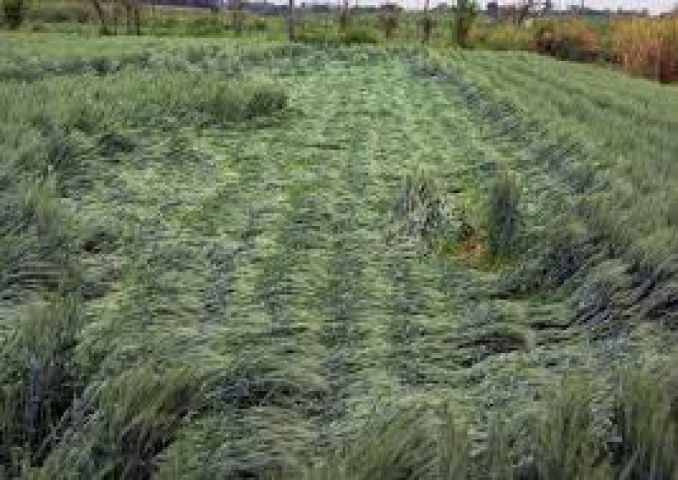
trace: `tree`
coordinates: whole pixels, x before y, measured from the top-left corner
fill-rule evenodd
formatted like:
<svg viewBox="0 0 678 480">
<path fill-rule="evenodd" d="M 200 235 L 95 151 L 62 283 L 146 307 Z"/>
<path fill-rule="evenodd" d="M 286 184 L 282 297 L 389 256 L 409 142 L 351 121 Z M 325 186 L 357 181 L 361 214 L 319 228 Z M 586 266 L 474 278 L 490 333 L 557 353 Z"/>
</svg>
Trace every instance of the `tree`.
<svg viewBox="0 0 678 480">
<path fill-rule="evenodd" d="M 392 38 L 399 25 L 399 14 L 398 10 L 393 9 L 388 11 L 382 11 L 378 18 L 379 25 L 382 30 L 384 34 L 384 37 L 388 39 Z"/>
<path fill-rule="evenodd" d="M 477 14 L 477 6 L 474 0 L 457 0 L 456 23 L 456 39 L 459 46 L 463 47 L 467 47 L 471 29 L 476 18 Z"/>
<path fill-rule="evenodd" d="M 349 0 L 343 0 L 343 6 L 340 13 L 339 18 L 339 32 L 342 33 L 346 31 L 350 22 Z"/>
<path fill-rule="evenodd" d="M 125 13 L 126 33 L 131 34 L 141 35 L 141 14 L 139 0 L 113 0 L 110 5 L 110 14 L 112 17 L 113 28 L 112 33 L 117 34 L 118 15 L 121 11 Z M 93 9 L 95 13 L 100 26 L 99 30 L 101 35 L 107 35 L 111 33 L 109 26 L 106 9 L 103 0 L 87 0 Z"/>
<path fill-rule="evenodd" d="M 92 6 L 95 12 L 100 25 L 99 32 L 102 35 L 106 35 L 110 33 L 107 25 L 105 12 L 100 0 L 89 0 L 90 5 Z"/>
<path fill-rule="evenodd" d="M 423 36 L 422 39 L 424 43 L 429 43 L 433 26 L 433 21 L 430 16 L 430 0 L 425 0 L 424 9 L 424 16 L 422 20 L 422 32 Z"/>
<path fill-rule="evenodd" d="M 139 5 L 138 0 L 119 0 L 124 8 L 125 13 L 126 17 L 126 34 L 132 34 L 141 35 L 141 26 L 140 9 Z"/>
<path fill-rule="evenodd" d="M 530 13 L 535 8 L 535 4 L 534 0 L 526 0 L 519 8 L 514 22 L 518 25 L 522 25 Z"/>
<path fill-rule="evenodd" d="M 234 0 L 230 3 L 232 11 L 232 26 L 234 31 L 238 36 L 242 34 L 245 18 L 244 5 L 242 0 Z"/>
</svg>

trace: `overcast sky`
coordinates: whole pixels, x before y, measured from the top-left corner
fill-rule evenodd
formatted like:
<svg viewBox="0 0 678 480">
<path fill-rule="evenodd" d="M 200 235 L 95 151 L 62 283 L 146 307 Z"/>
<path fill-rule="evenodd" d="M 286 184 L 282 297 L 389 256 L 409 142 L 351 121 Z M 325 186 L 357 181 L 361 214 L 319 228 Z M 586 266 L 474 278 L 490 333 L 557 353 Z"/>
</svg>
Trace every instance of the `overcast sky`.
<svg viewBox="0 0 678 480">
<path fill-rule="evenodd" d="M 619 7 L 626 9 L 636 9 L 638 10 L 646 8 L 654 13 L 669 10 L 678 3 L 678 0 L 584 0 L 586 6 L 594 8 L 605 8 L 616 9 Z M 408 8 L 422 8 L 424 4 L 424 0 L 358 0 L 359 5 L 376 5 L 387 2 L 392 3 L 397 3 Z M 579 4 L 581 0 L 553 0 L 555 7 L 564 8 L 568 5 L 573 4 Z M 309 4 L 313 4 L 340 3 L 336 0 L 298 0 L 299 5 L 303 1 Z M 431 6 L 435 5 L 446 0 L 430 0 Z M 512 3 L 511 0 L 499 0 L 499 4 L 507 4 Z M 476 0 L 483 6 L 488 0 Z M 447 0 L 447 3 L 454 4 L 456 0 Z M 356 0 L 350 0 L 352 5 Z M 273 3 L 281 3 L 279 0 Z"/>
</svg>

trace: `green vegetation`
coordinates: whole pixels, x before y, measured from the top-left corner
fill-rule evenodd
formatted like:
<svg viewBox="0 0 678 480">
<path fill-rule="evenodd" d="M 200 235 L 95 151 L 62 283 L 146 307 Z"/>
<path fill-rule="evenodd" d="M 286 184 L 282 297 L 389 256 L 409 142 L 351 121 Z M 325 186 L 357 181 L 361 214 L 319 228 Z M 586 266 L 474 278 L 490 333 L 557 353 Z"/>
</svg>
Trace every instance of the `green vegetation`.
<svg viewBox="0 0 678 480">
<path fill-rule="evenodd" d="M 457 13 L 455 19 L 455 34 L 458 46 L 467 47 L 469 44 L 469 39 L 471 30 L 476 17 L 478 8 L 474 0 L 460 0 L 457 5 Z"/>
<path fill-rule="evenodd" d="M 98 38 L 3 33 L 0 60 L 0 332 L 0 478 L 306 478 L 310 479 L 575 478 L 677 478 L 678 402 L 677 218 L 678 90 L 607 70 L 518 52 L 452 51 L 377 45 L 304 45 L 218 39 Z"/>
<path fill-rule="evenodd" d="M 24 20 L 26 8 L 25 0 L 3 0 L 2 6 L 4 17 L 4 23 L 6 23 L 10 29 L 16 29 L 20 27 Z"/>
<path fill-rule="evenodd" d="M 662 83 L 678 82 L 678 72 L 675 67 L 678 53 L 678 17 L 675 13 L 657 17 L 606 14 L 602 15 L 582 15 L 573 11 L 571 15 L 543 13 L 539 15 L 530 14 L 529 2 L 522 8 L 503 13 L 497 18 L 483 14 L 474 0 L 460 0 L 454 8 L 430 10 L 430 1 L 424 2 L 424 12 L 404 11 L 387 7 L 377 10 L 350 8 L 345 2 L 339 11 L 318 12 L 308 8 L 296 9 L 294 17 L 279 11 L 276 15 L 260 15 L 246 11 L 244 2 L 237 0 L 228 9 L 182 8 L 140 4 L 130 0 L 44 0 L 36 3 L 23 0 L 4 0 L 6 23 L 14 29 L 24 22 L 26 30 L 75 33 L 86 36 L 130 34 L 160 36 L 225 37 L 272 41 L 290 40 L 300 43 L 325 45 L 384 44 L 410 47 L 421 42 L 439 48 L 456 47 L 493 50 L 530 51 L 567 60 L 616 66 L 630 74 L 653 79 Z"/>
<path fill-rule="evenodd" d="M 678 473 L 675 446 L 678 424 L 671 406 L 671 398 L 675 399 L 675 377 L 650 386 L 646 372 L 626 376 L 621 390 L 610 393 L 623 430 L 614 436 L 597 429 L 594 392 L 590 385 L 577 379 L 564 383 L 546 399 L 544 408 L 531 414 L 528 421 L 510 433 L 498 418 L 492 419 L 481 446 L 474 453 L 474 441 L 468 428 L 455 419 L 448 406 L 433 406 L 426 409 L 414 408 L 393 412 L 383 412 L 378 422 L 369 423 L 357 440 L 338 454 L 305 471 L 301 479 L 349 479 L 356 480 L 378 478 L 387 480 L 407 478 L 428 479 L 522 478 L 548 479 L 675 478 Z M 516 463 L 517 452 L 523 457 Z"/>
<path fill-rule="evenodd" d="M 514 176 L 504 171 L 494 184 L 489 194 L 488 221 L 487 229 L 489 252 L 496 256 L 511 255 L 518 247 L 521 218 L 519 209 L 520 191 Z"/>
</svg>

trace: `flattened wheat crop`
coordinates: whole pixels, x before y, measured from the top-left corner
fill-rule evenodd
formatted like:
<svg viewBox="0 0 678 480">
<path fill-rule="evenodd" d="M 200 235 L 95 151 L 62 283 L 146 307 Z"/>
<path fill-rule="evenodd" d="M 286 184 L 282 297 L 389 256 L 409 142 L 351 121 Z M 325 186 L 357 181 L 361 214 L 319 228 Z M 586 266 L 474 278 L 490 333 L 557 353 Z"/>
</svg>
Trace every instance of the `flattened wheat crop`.
<svg viewBox="0 0 678 480">
<path fill-rule="evenodd" d="M 63 478 L 479 478 L 525 475 L 532 478 L 613 478 L 620 474 L 671 478 L 678 468 L 672 454 L 678 428 L 670 406 L 676 394 L 667 371 L 677 364 L 678 276 L 678 90 L 584 65 L 569 65 L 523 53 L 439 52 L 362 47 L 327 48 L 189 40 L 97 40 L 74 47 L 69 38 L 49 37 L 71 54 L 53 55 L 33 40 L 12 37 L 0 60 L 0 477 Z M 643 415 L 638 400 L 651 402 L 653 415 Z M 646 388 L 661 377 L 654 395 Z"/>
</svg>

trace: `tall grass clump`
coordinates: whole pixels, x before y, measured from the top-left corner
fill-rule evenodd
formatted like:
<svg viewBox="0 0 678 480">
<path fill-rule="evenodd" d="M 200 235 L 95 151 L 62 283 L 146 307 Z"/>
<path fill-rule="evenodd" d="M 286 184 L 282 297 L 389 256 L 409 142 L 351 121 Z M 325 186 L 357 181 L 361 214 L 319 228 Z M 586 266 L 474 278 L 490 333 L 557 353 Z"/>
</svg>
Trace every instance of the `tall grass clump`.
<svg viewBox="0 0 678 480">
<path fill-rule="evenodd" d="M 636 372 L 627 372 L 616 402 L 615 421 L 617 429 L 614 447 L 614 459 L 621 474 L 620 478 L 641 479 L 649 478 L 666 479 L 678 479 L 678 402 L 678 379 L 674 371 L 662 376 L 643 370 Z"/>
<path fill-rule="evenodd" d="M 104 83 L 94 78 L 88 78 L 77 83 L 70 79 L 61 79 L 50 86 L 51 92 L 80 92 L 79 104 L 60 103 L 50 97 L 45 100 L 60 113 L 62 124 L 57 128 L 84 132 L 89 135 L 119 126 L 160 125 L 194 122 L 199 124 L 239 122 L 276 114 L 287 106 L 287 94 L 283 89 L 267 80 L 225 80 L 219 75 L 211 73 L 196 74 L 186 73 L 169 73 L 162 70 L 158 72 L 123 72 Z"/>
<path fill-rule="evenodd" d="M 522 26 L 511 23 L 502 23 L 494 25 L 474 27 L 470 34 L 470 43 L 481 48 L 493 50 L 529 50 L 533 35 L 531 30 Z"/>
<path fill-rule="evenodd" d="M 416 172 L 405 177 L 399 190 L 396 195 L 392 210 L 392 219 L 394 223 L 393 235 L 402 239 L 407 238 L 421 242 L 424 249 L 428 251 L 440 249 L 444 245 L 453 243 L 458 229 L 453 219 L 443 191 L 436 181 L 428 174 L 424 172 Z"/>
<path fill-rule="evenodd" d="M 590 480 L 610 478 L 610 467 L 607 461 L 607 453 L 603 434 L 596 430 L 596 421 L 592 410 L 593 400 L 591 388 L 578 379 L 570 379 L 569 385 L 564 383 L 550 392 L 543 415 L 534 422 L 533 446 L 534 469 L 539 479 L 568 480 L 573 479 Z"/>
<path fill-rule="evenodd" d="M 411 479 L 432 480 L 452 478 L 462 480 L 472 478 L 472 444 L 466 427 L 458 423 L 446 409 L 433 409 L 413 406 L 413 408 L 399 410 L 378 416 L 366 425 L 355 440 L 342 450 L 329 456 L 326 460 L 305 470 L 300 477 L 305 480 L 370 480 L 374 479 L 389 480 Z M 287 475 L 283 478 L 292 478 Z"/>
<path fill-rule="evenodd" d="M 487 232 L 489 252 L 496 257 L 508 256 L 516 252 L 520 239 L 521 215 L 519 207 L 520 199 L 520 190 L 515 175 L 505 170 L 499 176 L 491 188 L 489 195 L 487 219 Z"/>
<path fill-rule="evenodd" d="M 676 15 L 660 19 L 638 18 L 613 22 L 611 28 L 612 43 L 622 67 L 629 73 L 657 80 L 663 83 L 669 83 L 678 81 L 678 18 Z"/>
<path fill-rule="evenodd" d="M 0 376 L 0 465 L 4 466 L 6 475 L 13 476 L 19 474 L 24 465 L 40 463 L 55 441 L 51 435 L 74 400 L 84 390 L 84 383 L 75 360 L 76 339 L 82 320 L 78 296 L 71 295 L 63 297 L 54 296 L 50 301 L 39 301 L 27 306 L 18 318 L 17 327 L 0 345 L 0 357 L 4 363 Z"/>
<path fill-rule="evenodd" d="M 212 86 L 206 85 L 197 98 L 186 98 L 188 107 L 193 100 L 199 112 L 207 114 L 213 119 L 227 122 L 252 119 L 259 117 L 271 115 L 284 109 L 287 105 L 287 96 L 285 92 L 276 86 L 265 83 L 233 83 L 229 84 L 222 82 Z"/>
<path fill-rule="evenodd" d="M 3 161 L 0 167 L 0 213 L 0 295 L 3 303 L 2 334 L 0 338 L 0 358 L 3 364 L 0 377 L 0 477 L 19 477 L 26 467 L 42 461 L 54 442 L 51 433 L 85 385 L 75 360 L 76 339 L 83 319 L 80 295 L 80 269 L 76 256 L 77 224 L 60 200 L 62 177 L 72 173 L 73 162 L 69 158 L 74 155 L 66 136 L 55 134 L 51 128 L 54 112 L 44 113 L 45 106 L 40 96 L 15 91 L 8 87 L 0 92 L 0 100 L 3 106 L 0 113 L 0 147 L 3 152 Z"/>
<path fill-rule="evenodd" d="M 479 427 L 484 433 L 472 442 L 469 423 L 455 421 L 446 409 L 431 409 L 414 406 L 372 420 L 343 450 L 335 452 L 297 476 L 308 480 L 381 479 L 476 479 L 480 478 L 548 480 L 678 479 L 678 460 L 675 455 L 678 436 L 677 391 L 674 373 L 668 375 L 669 381 L 661 373 L 641 367 L 637 372 L 622 372 L 611 388 L 576 375 L 565 377 L 547 389 L 534 410 L 521 420 L 493 419 Z"/>
<path fill-rule="evenodd" d="M 107 478 L 131 479 L 149 478 L 157 468 L 160 456 L 175 439 L 177 432 L 189 415 L 197 409 L 199 400 L 207 395 L 203 390 L 205 377 L 195 368 L 178 366 L 165 368 L 160 371 L 151 365 L 142 365 L 129 369 L 118 376 L 104 379 L 100 382 L 93 382 L 74 405 L 59 433 L 59 442 L 40 466 L 32 470 L 36 478 L 75 478 L 88 477 L 94 472 L 105 473 Z"/>
</svg>

